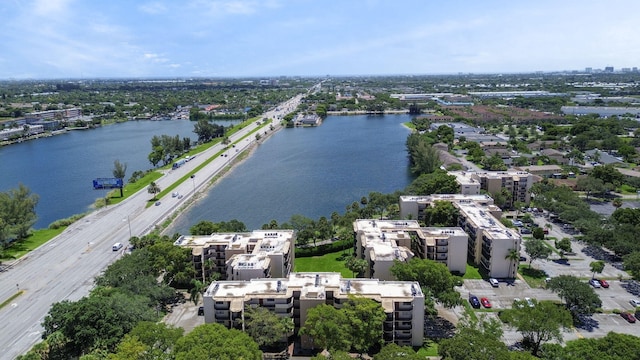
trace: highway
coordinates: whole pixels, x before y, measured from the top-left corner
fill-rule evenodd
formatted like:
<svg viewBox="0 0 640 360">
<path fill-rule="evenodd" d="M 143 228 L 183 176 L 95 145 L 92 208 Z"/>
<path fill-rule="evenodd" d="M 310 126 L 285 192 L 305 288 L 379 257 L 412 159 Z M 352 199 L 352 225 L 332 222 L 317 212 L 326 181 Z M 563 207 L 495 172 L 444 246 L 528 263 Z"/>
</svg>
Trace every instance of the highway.
<svg viewBox="0 0 640 360">
<path fill-rule="evenodd" d="M 177 186 L 173 191 L 183 195 L 180 199 L 169 194 L 160 199 L 161 205 L 146 207 L 148 200 L 152 197 L 145 188 L 118 204 L 108 206 L 93 212 L 71 225 L 60 235 L 16 261 L 0 273 L 0 303 L 6 300 L 20 291 L 24 292 L 0 310 L 0 323 L 2 327 L 0 334 L 0 359 L 14 359 L 19 355 L 26 353 L 34 344 L 41 340 L 42 328 L 41 324 L 53 303 L 65 300 L 75 301 L 87 295 L 94 285 L 93 281 L 107 266 L 125 253 L 125 248 L 119 251 L 112 251 L 112 245 L 117 242 L 127 245 L 130 236 L 141 236 L 147 234 L 176 211 L 183 210 L 200 190 L 206 190 L 211 179 L 232 162 L 234 158 L 255 144 L 256 138 L 252 133 L 245 139 L 241 138 L 258 127 L 257 123 L 252 123 L 231 136 L 230 140 L 235 145 L 224 152 L 229 156 L 215 155 L 224 150 L 225 145 L 218 144 L 199 154 L 179 168 L 167 171 L 156 182 L 162 190 L 167 188 L 211 157 L 217 157 L 191 178 Z M 262 115 L 262 119 L 271 118 L 274 131 L 279 130 L 281 117 L 295 110 L 303 96 L 298 95 Z"/>
</svg>

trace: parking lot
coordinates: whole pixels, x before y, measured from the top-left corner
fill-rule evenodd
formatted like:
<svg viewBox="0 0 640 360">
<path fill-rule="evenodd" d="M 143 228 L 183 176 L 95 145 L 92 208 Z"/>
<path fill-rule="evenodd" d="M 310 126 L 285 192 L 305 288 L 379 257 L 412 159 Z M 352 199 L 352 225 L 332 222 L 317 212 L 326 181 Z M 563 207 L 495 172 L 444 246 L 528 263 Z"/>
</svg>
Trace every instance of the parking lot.
<svg viewBox="0 0 640 360">
<path fill-rule="evenodd" d="M 630 323 L 613 311 L 624 311 L 634 313 L 634 306 L 629 302 L 632 298 L 640 301 L 640 283 L 629 281 L 630 276 L 622 270 L 615 256 L 575 241 L 572 234 L 564 232 L 561 226 L 554 223 L 547 237 L 558 239 L 566 237 L 572 239 L 572 249 L 573 254 L 569 255 L 566 263 L 558 261 L 560 257 L 554 253 L 549 259 L 533 261 L 533 267 L 545 271 L 548 277 L 553 277 L 561 275 L 570 275 L 582 278 L 586 283 L 592 276 L 590 263 L 597 260 L 605 260 L 605 266 L 603 272 L 595 276 L 607 280 L 610 288 L 593 288 L 601 299 L 603 313 L 595 314 L 591 318 L 586 318 L 583 324 L 564 332 L 564 340 L 568 341 L 580 338 L 591 338 L 602 337 L 612 331 L 640 336 L 640 320 L 636 323 Z M 491 318 L 497 318 L 498 311 L 511 308 L 514 299 L 532 298 L 541 301 L 545 300 L 560 301 L 559 297 L 554 293 L 542 287 L 531 288 L 521 277 L 513 281 L 500 281 L 499 286 L 494 288 L 487 280 L 464 280 L 463 286 L 457 288 L 465 302 L 471 294 L 479 298 L 487 297 L 492 305 L 491 309 L 475 310 L 477 315 L 482 314 Z M 511 346 L 522 339 L 521 335 L 512 329 L 504 326 L 504 341 Z M 453 309 L 441 309 L 440 313 L 448 312 L 447 316 L 460 318 L 464 317 L 465 308 L 459 307 Z M 534 219 L 539 226 L 544 227 L 548 220 L 539 216 Z M 523 245 L 521 254 L 528 258 Z M 553 247 L 553 240 L 548 241 Z"/>
</svg>

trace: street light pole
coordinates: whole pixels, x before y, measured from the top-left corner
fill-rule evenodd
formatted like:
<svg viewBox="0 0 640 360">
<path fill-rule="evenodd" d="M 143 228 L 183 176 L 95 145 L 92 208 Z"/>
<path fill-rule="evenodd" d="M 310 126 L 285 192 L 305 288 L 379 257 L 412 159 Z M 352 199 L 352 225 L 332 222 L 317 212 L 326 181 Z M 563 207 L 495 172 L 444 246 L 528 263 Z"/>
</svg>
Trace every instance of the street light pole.
<svg viewBox="0 0 640 360">
<path fill-rule="evenodd" d="M 130 238 L 130 240 L 132 236 L 132 232 L 129 216 L 128 214 L 125 219 L 122 220 L 124 221 L 126 220 L 128 224 L 128 226 Z"/>
</svg>

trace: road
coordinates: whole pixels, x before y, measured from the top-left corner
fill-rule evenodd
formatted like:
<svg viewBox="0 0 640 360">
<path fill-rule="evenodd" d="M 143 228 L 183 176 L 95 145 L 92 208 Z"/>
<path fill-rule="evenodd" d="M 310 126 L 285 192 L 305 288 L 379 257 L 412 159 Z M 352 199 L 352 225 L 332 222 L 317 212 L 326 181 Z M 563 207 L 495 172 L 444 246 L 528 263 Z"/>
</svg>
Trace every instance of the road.
<svg viewBox="0 0 640 360">
<path fill-rule="evenodd" d="M 190 180 L 181 183 L 174 191 L 184 194 L 182 198 L 166 196 L 160 200 L 160 205 L 147 207 L 147 203 L 151 195 L 144 189 L 117 205 L 111 205 L 93 212 L 70 226 L 59 236 L 11 264 L 0 273 L 0 303 L 19 292 L 23 293 L 0 310 L 0 323 L 3 329 L 0 333 L 0 359 L 13 359 L 26 352 L 41 339 L 43 329 L 41 324 L 53 303 L 65 300 L 76 301 L 87 295 L 94 285 L 93 281 L 107 266 L 125 253 L 125 248 L 119 251 L 112 251 L 112 245 L 117 242 L 127 245 L 130 236 L 141 236 L 147 234 L 176 211 L 183 209 L 200 189 L 206 189 L 210 180 L 232 162 L 234 158 L 252 146 L 256 141 L 253 135 L 241 140 L 246 135 L 257 127 L 257 123 L 252 123 L 231 136 L 229 140 L 236 145 L 224 152 L 229 156 L 217 156 L 226 145 L 218 144 L 201 153 L 178 169 L 166 171 L 156 182 L 162 190 L 167 188 L 211 157 L 217 157 Z M 279 119 L 296 108 L 303 95 L 298 95 L 266 113 L 261 117 L 274 119 L 273 126 L 275 132 L 280 126 Z"/>
</svg>

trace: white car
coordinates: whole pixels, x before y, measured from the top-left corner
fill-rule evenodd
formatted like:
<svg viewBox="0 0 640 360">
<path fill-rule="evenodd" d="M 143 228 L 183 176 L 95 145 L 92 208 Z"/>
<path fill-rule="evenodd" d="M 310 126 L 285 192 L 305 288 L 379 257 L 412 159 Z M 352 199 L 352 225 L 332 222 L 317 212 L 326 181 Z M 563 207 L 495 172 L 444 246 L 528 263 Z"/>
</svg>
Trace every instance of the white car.
<svg viewBox="0 0 640 360">
<path fill-rule="evenodd" d="M 640 306 L 640 300 L 634 299 L 632 299 L 629 301 L 632 306 L 636 307 Z"/>
<path fill-rule="evenodd" d="M 490 278 L 489 281 L 490 285 L 494 287 L 499 287 L 499 282 L 498 280 L 494 278 Z"/>
<path fill-rule="evenodd" d="M 527 303 L 529 307 L 534 307 L 535 305 L 532 299 L 528 297 L 525 297 L 524 299 L 526 303 Z"/>
</svg>

